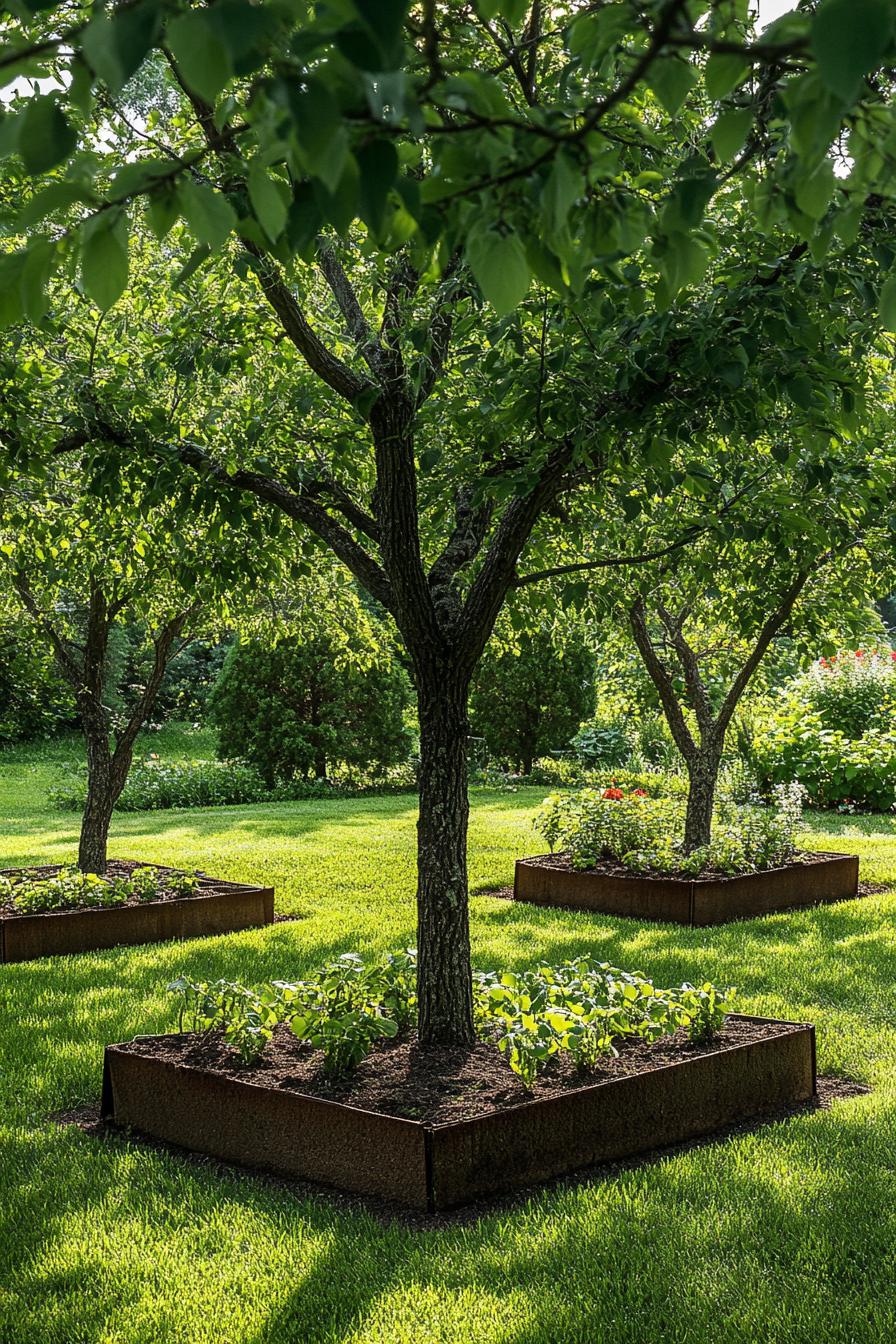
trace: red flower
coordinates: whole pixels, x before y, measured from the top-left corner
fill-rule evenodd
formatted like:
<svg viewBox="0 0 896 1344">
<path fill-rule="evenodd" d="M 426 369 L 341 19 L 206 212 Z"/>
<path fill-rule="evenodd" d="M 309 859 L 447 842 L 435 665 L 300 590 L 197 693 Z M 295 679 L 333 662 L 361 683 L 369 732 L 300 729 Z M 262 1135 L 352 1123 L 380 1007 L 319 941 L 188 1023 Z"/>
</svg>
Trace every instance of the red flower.
<svg viewBox="0 0 896 1344">
<path fill-rule="evenodd" d="M 605 790 L 602 795 L 602 798 L 608 800 L 622 800 L 624 795 L 622 789 L 614 786 Z"/>
<path fill-rule="evenodd" d="M 632 796 L 637 797 L 644 798 L 648 796 L 645 790 L 637 788 L 632 791 Z"/>
<path fill-rule="evenodd" d="M 864 650 L 860 649 L 855 651 L 855 655 L 857 658 L 861 658 L 863 656 Z"/>
</svg>

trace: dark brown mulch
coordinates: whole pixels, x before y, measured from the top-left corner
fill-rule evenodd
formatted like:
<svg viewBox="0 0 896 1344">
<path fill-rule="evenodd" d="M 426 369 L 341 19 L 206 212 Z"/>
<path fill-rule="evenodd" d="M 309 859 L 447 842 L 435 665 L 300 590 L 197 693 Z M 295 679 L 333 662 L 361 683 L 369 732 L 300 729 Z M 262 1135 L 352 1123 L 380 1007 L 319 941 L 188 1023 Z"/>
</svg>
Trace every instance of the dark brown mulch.
<svg viewBox="0 0 896 1344">
<path fill-rule="evenodd" d="M 288 1194 L 299 1200 L 313 1199 L 322 1209 L 334 1208 L 346 1213 L 371 1215 L 383 1224 L 400 1223 L 413 1230 L 428 1231 L 471 1224 L 491 1215 L 511 1212 L 542 1191 L 579 1189 L 613 1180 L 625 1172 L 647 1166 L 687 1152 L 716 1145 L 739 1135 L 755 1132 L 777 1123 L 832 1107 L 833 1103 L 869 1094 L 871 1089 L 865 1085 L 838 1077 L 820 1076 L 817 1081 L 817 1096 L 809 1101 L 779 1108 L 755 1119 L 741 1121 L 709 1135 L 645 1153 L 631 1159 L 588 1168 L 509 1194 L 493 1196 L 456 1210 L 429 1215 L 388 1201 L 362 1196 L 300 1180 L 277 1176 L 252 1168 L 242 1168 L 140 1134 L 126 1139 L 222 1178 L 240 1179 Z M 122 1143 L 122 1130 L 100 1118 L 99 1107 L 93 1103 L 57 1113 L 49 1118 L 62 1125 L 74 1125 L 87 1135 L 105 1142 Z"/>
<path fill-rule="evenodd" d="M 241 1081 L 336 1100 L 368 1111 L 436 1123 L 468 1119 L 609 1080 L 647 1071 L 732 1046 L 786 1033 L 789 1027 L 730 1017 L 716 1039 L 707 1045 L 691 1045 L 684 1029 L 652 1043 L 640 1039 L 618 1040 L 619 1057 L 603 1059 L 595 1069 L 578 1070 L 566 1053 L 551 1059 L 529 1092 L 510 1069 L 505 1056 L 492 1043 L 480 1041 L 469 1047 L 421 1052 L 413 1034 L 379 1042 L 347 1080 L 333 1081 L 322 1071 L 323 1054 L 298 1040 L 285 1024 L 277 1028 L 272 1041 L 258 1062 L 246 1067 L 218 1031 L 208 1035 L 182 1034 L 143 1038 L 121 1047 L 141 1055 L 216 1072 Z"/>
<path fill-rule="evenodd" d="M 108 862 L 106 876 L 113 878 L 127 877 L 137 868 L 154 868 L 160 875 L 177 871 L 168 866 L 129 860 L 112 859 Z M 63 866 L 56 864 L 3 870 L 2 875 L 19 878 L 24 877 L 39 881 L 45 880 L 58 874 Z M 211 879 L 197 872 L 201 884 L 194 895 L 207 896 L 228 889 L 231 884 L 221 880 Z M 190 899 L 166 886 L 157 892 L 151 901 Z M 24 913 L 9 903 L 0 903 L 0 917 L 18 917 Z M 139 906 L 149 903 L 133 896 L 115 908 Z M 101 908 L 93 906 L 66 907 L 67 910 Z M 34 913 L 50 914 L 61 913 L 66 911 L 46 911 Z"/>
</svg>

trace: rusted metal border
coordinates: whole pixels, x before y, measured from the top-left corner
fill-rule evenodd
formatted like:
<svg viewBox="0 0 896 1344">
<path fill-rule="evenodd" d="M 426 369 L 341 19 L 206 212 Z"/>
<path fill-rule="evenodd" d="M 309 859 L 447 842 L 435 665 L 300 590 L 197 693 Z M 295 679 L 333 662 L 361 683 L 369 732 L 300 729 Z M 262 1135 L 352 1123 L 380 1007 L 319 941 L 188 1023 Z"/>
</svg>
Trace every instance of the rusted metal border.
<svg viewBox="0 0 896 1344">
<path fill-rule="evenodd" d="M 816 1093 L 815 1029 L 813 1025 L 731 1015 L 778 1029 L 775 1033 L 623 1077 L 617 1077 L 471 1119 L 434 1125 L 382 1114 L 280 1088 L 271 1088 L 139 1053 L 139 1041 L 105 1048 L 102 1115 L 115 1123 L 215 1158 L 396 1201 L 431 1213 L 608 1161 L 619 1160 L 712 1133 L 731 1124 L 812 1099 Z"/>
<path fill-rule="evenodd" d="M 694 927 L 704 927 L 781 911 L 852 898 L 858 894 L 859 858 L 855 855 L 822 853 L 812 855 L 812 862 L 793 864 L 781 868 L 734 877 L 699 879 L 629 875 L 610 876 L 595 871 L 566 869 L 544 862 L 549 856 L 541 855 L 515 861 L 514 899 L 527 903 L 576 909 L 645 920 L 677 923 Z"/>
<path fill-rule="evenodd" d="M 65 955 L 120 946 L 218 935 L 273 923 L 274 913 L 274 889 L 215 879 L 203 873 L 200 877 L 200 895 L 132 906 L 50 912 L 32 915 L 0 915 L 0 963 L 14 963 L 52 955 Z"/>
</svg>

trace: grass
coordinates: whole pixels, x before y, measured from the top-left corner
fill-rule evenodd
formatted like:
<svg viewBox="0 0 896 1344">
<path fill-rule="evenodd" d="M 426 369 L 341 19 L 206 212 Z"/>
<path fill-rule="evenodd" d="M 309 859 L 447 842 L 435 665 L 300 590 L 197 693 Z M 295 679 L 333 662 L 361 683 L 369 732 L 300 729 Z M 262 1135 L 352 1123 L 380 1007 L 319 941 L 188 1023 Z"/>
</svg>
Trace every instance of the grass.
<svg viewBox="0 0 896 1344">
<path fill-rule="evenodd" d="M 304 914 L 302 921 L 216 939 L 111 951 L 0 968 L 0 1341 L 4 1344 L 456 1344 L 591 1344 L 599 1340 L 685 1344 L 876 1344 L 896 1332 L 893 1248 L 896 1238 L 896 893 L 714 929 L 690 930 L 513 905 L 477 894 L 472 909 L 474 956 L 480 966 L 521 966 L 587 951 L 669 982 L 702 976 L 739 986 L 741 1008 L 817 1022 L 820 1069 L 872 1083 L 872 1094 L 621 1174 L 548 1189 L 475 1221 L 420 1232 L 242 1176 L 216 1172 L 122 1139 L 101 1142 L 52 1121 L 52 1112 L 97 1100 L 103 1043 L 172 1026 L 164 985 L 176 975 L 292 978 L 333 953 L 357 947 L 372 953 L 410 943 L 414 925 L 414 806 L 407 797 L 122 815 L 115 818 L 112 854 L 204 868 L 223 877 L 274 882 L 279 909 Z M 0 753 L 0 866 L 73 857 L 77 819 L 46 808 L 45 787 L 73 744 Z M 543 791 L 475 794 L 469 848 L 474 892 L 510 881 L 514 857 L 535 850 L 530 816 Z M 815 848 L 859 850 L 865 880 L 896 883 L 896 827 L 890 818 L 813 818 L 805 841 Z M 190 755 L 210 754 L 206 746 L 153 735 L 147 749 Z"/>
</svg>

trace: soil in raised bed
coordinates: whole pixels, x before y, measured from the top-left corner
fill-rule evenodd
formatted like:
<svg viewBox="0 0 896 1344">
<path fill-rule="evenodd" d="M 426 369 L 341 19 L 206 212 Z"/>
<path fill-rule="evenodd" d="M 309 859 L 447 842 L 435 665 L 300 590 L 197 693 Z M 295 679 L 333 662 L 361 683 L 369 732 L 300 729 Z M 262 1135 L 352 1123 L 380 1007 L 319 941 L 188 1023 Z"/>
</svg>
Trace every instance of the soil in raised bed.
<svg viewBox="0 0 896 1344">
<path fill-rule="evenodd" d="M 707 867 L 696 874 L 678 871 L 663 871 L 651 868 L 634 870 L 615 860 L 606 859 L 585 868 L 578 868 L 573 865 L 570 855 L 565 852 L 528 857 L 523 861 L 543 867 L 568 872 L 578 872 L 616 878 L 673 880 L 685 882 L 733 879 L 748 876 L 757 876 L 767 872 L 776 872 L 793 867 L 809 867 L 837 857 L 848 857 L 834 852 L 797 851 L 787 863 L 776 868 L 733 873 Z"/>
<path fill-rule="evenodd" d="M 160 901 L 191 899 L 195 896 L 207 896 L 231 889 L 230 884 L 222 880 L 217 882 L 197 873 L 200 885 L 192 895 L 186 895 L 167 887 L 161 887 L 151 899 L 141 900 L 135 895 L 112 906 L 103 906 L 83 904 L 70 905 L 49 911 L 22 911 L 9 902 L 0 902 L 0 917 L 17 917 L 25 915 L 69 913 L 87 910 L 145 906 Z M 160 874 L 185 871 L 150 863 L 127 860 L 109 860 L 105 876 L 113 879 L 126 878 L 136 869 L 151 868 Z M 46 865 L 4 870 L 4 874 L 19 879 L 42 881 L 54 877 L 61 871 L 62 865 Z"/>
<path fill-rule="evenodd" d="M 218 1032 L 201 1035 L 189 1033 L 143 1038 L 116 1048 L 180 1065 L 211 1071 L 248 1083 L 316 1096 L 373 1112 L 433 1123 L 465 1120 L 601 1082 L 646 1071 L 786 1032 L 789 1025 L 729 1017 L 720 1033 L 707 1045 L 691 1045 L 684 1029 L 653 1043 L 627 1037 L 616 1041 L 619 1057 L 603 1059 L 595 1069 L 578 1069 L 565 1053 L 551 1059 L 530 1090 L 526 1089 L 495 1045 L 483 1040 L 469 1047 L 421 1051 L 413 1034 L 380 1042 L 347 1080 L 335 1082 L 323 1073 L 321 1052 L 298 1040 L 286 1025 L 279 1026 L 261 1059 L 247 1067 Z"/>
</svg>

